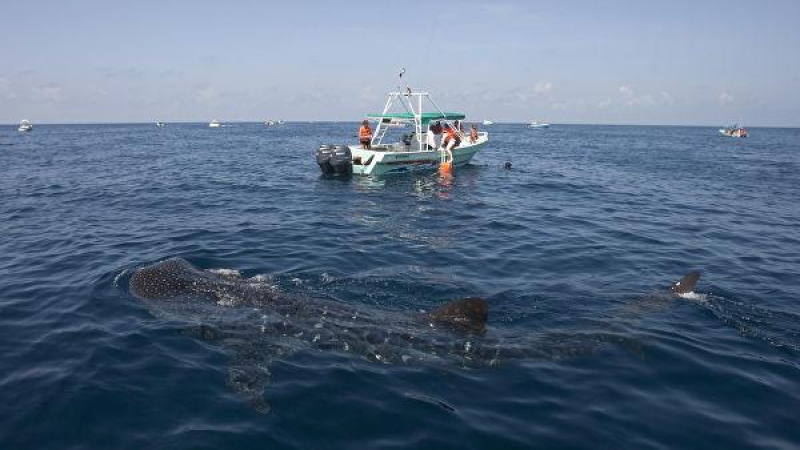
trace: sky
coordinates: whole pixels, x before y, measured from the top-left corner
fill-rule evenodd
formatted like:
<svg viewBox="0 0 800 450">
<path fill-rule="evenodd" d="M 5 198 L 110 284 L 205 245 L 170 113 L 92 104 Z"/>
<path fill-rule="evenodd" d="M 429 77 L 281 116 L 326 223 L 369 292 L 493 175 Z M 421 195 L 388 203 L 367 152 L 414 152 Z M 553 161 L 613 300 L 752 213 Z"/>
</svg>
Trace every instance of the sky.
<svg viewBox="0 0 800 450">
<path fill-rule="evenodd" d="M 557 123 L 717 125 L 739 122 L 752 126 L 800 126 L 800 0 L 544 1 L 344 1 L 68 0 L 0 0 L 0 123 L 17 123 L 25 117 L 36 123 L 83 123 L 176 121 L 343 120 L 358 120 L 384 106 L 386 92 L 397 87 L 400 68 L 406 69 L 402 85 L 429 92 L 444 109 L 465 112 L 469 119 L 522 122 L 536 120 Z"/>
</svg>

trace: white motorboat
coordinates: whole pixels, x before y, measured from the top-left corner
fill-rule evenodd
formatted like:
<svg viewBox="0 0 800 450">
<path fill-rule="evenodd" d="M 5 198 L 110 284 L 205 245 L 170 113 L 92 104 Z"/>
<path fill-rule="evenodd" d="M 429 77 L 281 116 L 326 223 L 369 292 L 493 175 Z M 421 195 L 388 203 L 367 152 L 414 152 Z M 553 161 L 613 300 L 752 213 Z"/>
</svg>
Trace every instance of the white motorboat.
<svg viewBox="0 0 800 450">
<path fill-rule="evenodd" d="M 473 141 L 461 129 L 460 122 L 465 118 L 465 114 L 454 112 L 444 112 L 432 99 L 428 92 L 412 92 L 409 87 L 406 92 L 390 92 L 382 113 L 367 115 L 367 119 L 378 122 L 369 139 L 369 145 L 322 145 L 316 152 L 316 160 L 324 174 L 349 174 L 378 176 L 428 170 L 444 169 L 449 171 L 451 167 L 467 165 L 477 152 L 488 143 L 488 132 L 479 132 Z M 449 150 L 439 147 L 434 136 L 442 124 L 450 128 L 458 144 Z M 413 132 L 403 134 L 397 142 L 387 142 L 387 131 L 394 128 L 391 124 L 401 122 L 413 128 Z"/>
<path fill-rule="evenodd" d="M 493 121 L 489 120 L 483 120 L 483 122 L 482 122 L 484 126 L 486 126 L 493 125 Z"/>
<path fill-rule="evenodd" d="M 213 128 L 218 128 L 222 126 L 217 120 L 212 120 L 208 125 L 208 127 Z"/>
<path fill-rule="evenodd" d="M 33 131 L 33 125 L 27 119 L 23 119 L 25 120 L 22 120 L 18 129 L 19 132 L 29 132 Z"/>
<path fill-rule="evenodd" d="M 158 127 L 161 128 L 165 127 L 165 123 L 160 121 L 158 121 L 154 124 Z"/>
<path fill-rule="evenodd" d="M 720 133 L 726 136 L 731 137 L 743 138 L 748 136 L 748 132 L 744 127 L 737 125 L 732 125 L 718 130 Z"/>
<path fill-rule="evenodd" d="M 536 121 L 532 121 L 527 127 L 541 129 L 545 128 L 549 128 L 550 124 Z"/>
</svg>

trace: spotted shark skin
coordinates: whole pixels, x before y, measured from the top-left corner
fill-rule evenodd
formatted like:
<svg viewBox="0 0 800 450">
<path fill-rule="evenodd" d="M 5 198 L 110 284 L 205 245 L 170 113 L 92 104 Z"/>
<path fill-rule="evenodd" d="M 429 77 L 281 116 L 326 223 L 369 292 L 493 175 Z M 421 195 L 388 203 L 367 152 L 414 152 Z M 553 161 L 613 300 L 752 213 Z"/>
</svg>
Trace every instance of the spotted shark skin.
<svg viewBox="0 0 800 450">
<path fill-rule="evenodd" d="M 264 413 L 270 411 L 263 394 L 270 381 L 269 366 L 274 361 L 300 351 L 321 350 L 353 355 L 374 363 L 408 364 L 413 362 L 456 365 L 464 367 L 494 366 L 501 361 L 520 359 L 550 360 L 592 354 L 603 344 L 614 344 L 633 351 L 639 344 L 615 332 L 568 333 L 541 333 L 529 336 L 504 335 L 500 328 L 487 333 L 489 310 L 486 300 L 476 297 L 460 298 L 427 312 L 413 312 L 379 308 L 328 299 L 294 295 L 278 292 L 271 286 L 245 279 L 224 276 L 200 269 L 182 258 L 173 258 L 136 269 L 129 278 L 129 292 L 146 304 L 154 316 L 184 323 L 183 334 L 223 348 L 231 354 L 228 383 L 235 391 L 240 393 L 255 410 Z M 677 283 L 679 291 L 693 287 L 698 278 L 688 276 Z"/>
</svg>

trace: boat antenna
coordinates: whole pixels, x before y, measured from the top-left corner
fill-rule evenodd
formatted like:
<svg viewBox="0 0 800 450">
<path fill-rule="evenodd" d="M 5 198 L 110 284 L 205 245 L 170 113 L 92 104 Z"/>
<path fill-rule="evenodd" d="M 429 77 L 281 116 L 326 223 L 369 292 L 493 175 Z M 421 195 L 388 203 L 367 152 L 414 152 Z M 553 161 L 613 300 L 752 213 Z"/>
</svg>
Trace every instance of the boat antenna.
<svg viewBox="0 0 800 450">
<path fill-rule="evenodd" d="M 408 113 L 413 115 L 414 113 L 411 111 L 402 98 L 402 94 L 404 91 L 401 87 L 402 83 L 402 78 L 406 71 L 404 67 L 400 71 L 398 77 L 399 79 L 397 87 L 398 99 L 403 107 L 406 111 Z M 407 84 L 405 91 L 410 101 L 411 88 Z"/>
<path fill-rule="evenodd" d="M 401 86 L 402 84 L 402 79 L 406 70 L 403 66 L 403 69 L 402 67 L 398 76 L 399 79 L 397 89 L 398 92 L 402 92 Z"/>
</svg>

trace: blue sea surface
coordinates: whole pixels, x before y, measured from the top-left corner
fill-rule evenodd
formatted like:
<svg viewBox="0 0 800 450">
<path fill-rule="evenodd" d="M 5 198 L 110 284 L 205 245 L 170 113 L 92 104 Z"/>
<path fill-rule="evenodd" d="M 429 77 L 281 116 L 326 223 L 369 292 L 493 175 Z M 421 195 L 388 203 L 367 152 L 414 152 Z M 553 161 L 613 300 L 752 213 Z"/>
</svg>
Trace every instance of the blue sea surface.
<svg viewBox="0 0 800 450">
<path fill-rule="evenodd" d="M 42 125 L 26 135 L 7 125 L 0 134 L 0 449 L 83 449 L 428 448 L 447 449 L 586 448 L 800 448 L 800 130 L 752 128 L 748 139 L 731 139 L 703 127 L 556 126 L 537 131 L 516 123 L 487 126 L 491 144 L 449 178 L 434 173 L 377 179 L 322 178 L 312 156 L 318 144 L 352 141 L 356 123 L 291 123 L 277 127 L 236 123 L 214 130 L 202 124 L 134 125 Z M 482 368 L 443 363 L 382 363 L 343 351 L 302 350 L 263 358 L 272 377 L 264 395 L 270 413 L 259 414 L 227 383 L 231 349 L 184 332 L 185 324 L 159 316 L 130 293 L 127 280 L 135 268 L 178 256 L 203 269 L 229 269 L 270 282 L 278 294 L 323 298 L 378 311 L 418 311 L 464 296 L 483 296 L 491 308 L 486 336 L 561 336 L 567 344 L 546 357 L 513 359 Z M 684 298 L 657 294 L 691 270 L 703 272 L 695 294 Z"/>
</svg>

